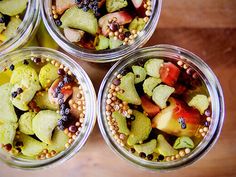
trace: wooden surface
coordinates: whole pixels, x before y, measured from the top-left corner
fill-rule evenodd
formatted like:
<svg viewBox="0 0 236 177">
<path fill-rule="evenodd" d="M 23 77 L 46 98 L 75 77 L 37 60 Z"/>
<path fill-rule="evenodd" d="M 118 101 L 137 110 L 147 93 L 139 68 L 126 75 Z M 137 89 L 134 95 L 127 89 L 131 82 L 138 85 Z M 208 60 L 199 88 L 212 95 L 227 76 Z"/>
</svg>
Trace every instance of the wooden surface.
<svg viewBox="0 0 236 177">
<path fill-rule="evenodd" d="M 49 169 L 37 171 L 23 171 L 10 168 L 1 164 L 0 177 L 15 177 L 19 176 L 26 177 L 86 177 L 143 177 L 148 176 L 152 177 L 156 176 L 169 177 L 202 177 L 236 177 L 236 127 L 236 83 L 235 79 L 236 73 L 236 0 L 164 0 L 163 9 L 161 19 L 158 27 L 150 41 L 146 46 L 164 43 L 172 44 L 180 46 L 192 51 L 204 59 L 212 68 L 218 77 L 222 85 L 224 91 L 226 107 L 226 114 L 224 126 L 219 140 L 209 153 L 201 159 L 189 167 L 168 173 L 157 173 L 141 170 L 131 165 L 114 154 L 105 143 L 96 125 L 93 132 L 89 138 L 87 143 L 81 151 L 74 157 L 70 160 L 59 166 Z M 89 74 L 97 91 L 104 75 L 112 64 L 97 64 L 82 62 L 79 62 Z"/>
</svg>

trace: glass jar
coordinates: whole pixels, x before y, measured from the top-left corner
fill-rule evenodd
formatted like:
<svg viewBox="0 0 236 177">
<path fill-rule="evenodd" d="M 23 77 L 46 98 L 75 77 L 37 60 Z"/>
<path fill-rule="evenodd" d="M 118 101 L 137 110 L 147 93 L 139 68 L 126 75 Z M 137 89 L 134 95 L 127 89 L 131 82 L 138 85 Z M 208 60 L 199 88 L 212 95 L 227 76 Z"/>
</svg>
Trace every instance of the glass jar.
<svg viewBox="0 0 236 177">
<path fill-rule="evenodd" d="M 28 0 L 28 3 L 23 20 L 16 32 L 16 35 L 0 45 L 0 55 L 17 49 L 22 47 L 28 42 L 32 39 L 36 31 L 41 19 L 40 15 L 40 11 L 39 7 L 40 3 L 39 0 Z"/>
<path fill-rule="evenodd" d="M 223 93 L 219 82 L 213 72 L 205 62 L 197 56 L 190 52 L 184 49 L 175 46 L 167 45 L 158 45 L 153 47 L 143 48 L 135 51 L 126 56 L 125 59 L 118 62 L 112 67 L 106 75 L 103 80 L 99 91 L 98 100 L 98 121 L 100 130 L 106 142 L 113 151 L 126 160 L 140 167 L 152 170 L 162 170 L 166 171 L 186 166 L 194 162 L 199 159 L 209 151 L 216 142 L 220 134 L 224 121 L 225 109 Z M 151 58 L 163 58 L 170 59 L 170 61 L 182 61 L 191 67 L 196 70 L 196 71 L 202 79 L 206 86 L 209 93 L 211 99 L 212 117 L 212 121 L 207 134 L 194 150 L 190 154 L 183 158 L 179 160 L 167 162 L 158 162 L 148 161 L 134 155 L 121 146 L 117 142 L 114 138 L 109 128 L 108 122 L 106 118 L 106 98 L 109 88 L 109 86 L 119 73 L 125 68 L 132 65 L 138 61 L 145 61 Z"/>
<path fill-rule="evenodd" d="M 69 53 L 83 60 L 85 60 L 91 62 L 102 62 L 100 63 L 115 61 L 120 59 L 124 57 L 124 56 L 138 48 L 142 47 L 150 38 L 154 32 L 156 28 L 160 15 L 161 12 L 162 0 L 153 0 L 152 11 L 152 15 L 149 20 L 145 28 L 141 31 L 139 36 L 135 39 L 135 42 L 131 45 L 126 45 L 113 49 L 103 50 L 99 51 L 82 48 L 68 41 L 60 31 L 58 27 L 55 24 L 52 14 L 51 6 L 52 4 L 52 0 L 41 0 L 41 12 L 44 23 L 46 27 L 50 34 L 53 38 L 58 44 L 59 46 Z"/>
<path fill-rule="evenodd" d="M 55 156 L 51 158 L 43 160 L 29 160 L 12 156 L 1 149 L 0 150 L 0 160 L 9 165 L 10 166 L 25 169 L 32 169 L 48 167 L 57 164 L 59 164 L 69 159 L 77 153 L 82 148 L 89 136 L 95 124 L 96 120 L 96 96 L 95 91 L 93 85 L 85 71 L 80 67 L 80 65 L 73 60 L 71 58 L 60 52 L 50 49 L 38 47 L 29 47 L 6 54 L 0 57 L 0 69 L 1 71 L 5 68 L 10 66 L 13 63 L 17 63 L 24 60 L 24 59 L 32 56 L 37 58 L 37 56 L 50 58 L 58 61 L 66 67 L 68 67 L 70 71 L 74 74 L 77 79 L 82 87 L 84 93 L 85 101 L 85 117 L 82 128 L 79 134 L 75 140 L 70 146 L 69 148 L 61 152 Z"/>
</svg>

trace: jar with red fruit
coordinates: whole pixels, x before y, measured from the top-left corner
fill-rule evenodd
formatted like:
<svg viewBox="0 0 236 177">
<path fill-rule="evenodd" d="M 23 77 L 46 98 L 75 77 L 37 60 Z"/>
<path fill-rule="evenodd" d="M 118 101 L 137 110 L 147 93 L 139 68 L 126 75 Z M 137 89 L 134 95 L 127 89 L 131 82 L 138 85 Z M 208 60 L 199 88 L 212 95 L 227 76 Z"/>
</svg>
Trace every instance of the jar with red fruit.
<svg viewBox="0 0 236 177">
<path fill-rule="evenodd" d="M 39 0 L 20 0 L 22 1 L 15 0 L 11 0 L 9 1 L 0 1 L 0 55 L 14 50 L 22 47 L 29 43 L 32 39 L 37 29 L 41 19 L 40 14 L 40 10 L 39 6 L 40 4 Z"/>
<path fill-rule="evenodd" d="M 84 145 L 93 129 L 96 119 L 96 95 L 93 85 L 85 71 L 74 60 L 60 52 L 51 49 L 36 47 L 29 47 L 5 54 L 0 56 L 0 83 L 1 107 L 0 111 L 1 115 L 0 122 L 0 160 L 10 166 L 23 169 L 34 169 L 50 167 L 63 162 L 69 159 L 79 152 Z"/>
<path fill-rule="evenodd" d="M 144 168 L 154 170 L 167 171 L 187 166 L 198 160 L 210 150 L 216 142 L 220 134 L 223 125 L 225 110 L 223 93 L 219 81 L 210 68 L 204 61 L 194 54 L 184 49 L 175 46 L 167 45 L 158 45 L 156 46 L 139 49 L 131 53 L 112 67 L 103 79 L 99 92 L 98 99 L 98 121 L 101 132 L 106 142 L 114 152 L 127 161 Z"/>
<path fill-rule="evenodd" d="M 86 60 L 92 62 L 109 62 L 118 60 L 134 50 L 143 46 L 149 39 L 155 31 L 159 18 L 162 4 L 162 0 L 102 0 L 56 0 L 46 0 L 41 2 L 41 11 L 42 17 L 47 29 L 52 37 L 59 45 L 62 48 L 69 53 L 83 60 Z"/>
</svg>

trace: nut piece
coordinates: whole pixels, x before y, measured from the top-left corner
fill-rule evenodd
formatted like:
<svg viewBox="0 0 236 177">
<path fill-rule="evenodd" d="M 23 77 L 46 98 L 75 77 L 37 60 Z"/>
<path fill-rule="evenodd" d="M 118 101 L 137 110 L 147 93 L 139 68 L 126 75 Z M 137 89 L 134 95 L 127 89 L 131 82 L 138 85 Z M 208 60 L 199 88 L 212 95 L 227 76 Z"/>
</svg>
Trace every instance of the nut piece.
<svg viewBox="0 0 236 177">
<path fill-rule="evenodd" d="M 64 34 L 67 39 L 71 42 L 79 42 L 83 36 L 85 32 L 81 30 L 79 30 L 68 28 L 64 28 Z"/>
</svg>

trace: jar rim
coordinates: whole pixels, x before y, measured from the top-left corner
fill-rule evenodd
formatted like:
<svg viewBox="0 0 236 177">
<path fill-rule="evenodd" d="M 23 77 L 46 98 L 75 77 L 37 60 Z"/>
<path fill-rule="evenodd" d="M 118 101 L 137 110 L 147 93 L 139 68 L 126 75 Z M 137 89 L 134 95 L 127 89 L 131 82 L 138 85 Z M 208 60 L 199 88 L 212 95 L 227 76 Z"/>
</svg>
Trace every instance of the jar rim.
<svg viewBox="0 0 236 177">
<path fill-rule="evenodd" d="M 62 35 L 57 26 L 53 22 L 53 18 L 49 15 L 51 10 L 51 8 L 49 8 L 49 4 L 51 4 L 52 0 L 41 0 L 41 10 L 42 18 L 47 29 L 49 33 L 52 37 L 58 44 L 60 46 L 66 51 L 71 54 L 79 58 L 79 59 L 91 62 L 103 63 L 115 61 L 121 59 L 129 53 L 133 51 L 138 48 L 142 47 L 151 37 L 155 30 L 158 23 L 161 12 L 162 2 L 162 0 L 154 0 L 153 13 L 150 18 L 144 29 L 141 31 L 140 35 L 135 41 L 133 44 L 126 46 L 122 46 L 118 48 L 99 51 L 95 51 L 87 49 L 82 48 L 70 42 Z"/>
<path fill-rule="evenodd" d="M 29 47 L 11 52 L 0 56 L 1 60 L 0 61 L 0 68 L 2 69 L 11 64 L 10 58 L 15 61 L 23 61 L 26 56 L 42 56 L 50 58 L 59 61 L 64 65 L 68 67 L 76 77 L 81 85 L 84 92 L 85 98 L 85 107 L 86 105 L 84 124 L 77 138 L 71 146 L 54 157 L 48 159 L 42 160 L 30 160 L 19 158 L 15 158 L 15 157 L 3 152 L 2 155 L 0 152 L 0 160 L 12 167 L 24 169 L 39 169 L 53 166 L 61 163 L 69 159 L 77 153 L 83 147 L 92 131 L 94 127 L 96 120 L 96 113 L 97 109 L 96 104 L 96 94 L 92 83 L 88 75 L 78 63 L 68 56 L 56 50 L 42 47 Z M 23 56 L 19 59 L 18 57 L 16 60 L 15 56 Z"/>
<path fill-rule="evenodd" d="M 209 67 L 201 58 L 189 51 L 179 47 L 171 45 L 163 44 L 139 49 L 131 53 L 122 60 L 114 64 L 112 68 L 108 71 L 103 80 L 100 87 L 98 95 L 98 116 L 97 116 L 99 128 L 103 137 L 108 145 L 117 155 L 130 162 L 134 165 L 143 168 L 156 171 L 167 171 L 177 169 L 191 164 L 199 159 L 209 151 L 216 142 L 220 134 L 223 125 L 225 112 L 225 108 L 224 101 L 223 92 L 219 82 L 217 78 L 213 72 Z M 112 136 L 110 131 L 107 126 L 106 122 L 107 122 L 105 114 L 105 101 L 107 93 L 107 89 L 109 84 L 115 77 L 120 71 L 128 65 L 127 63 L 132 64 L 138 61 L 139 59 L 161 56 L 165 57 L 164 54 L 170 54 L 177 57 L 181 57 L 178 59 L 186 59 L 202 71 L 202 74 L 204 74 L 207 80 L 204 80 L 211 98 L 212 106 L 213 110 L 212 115 L 214 122 L 207 135 L 189 155 L 181 160 L 169 162 L 153 162 L 142 159 L 130 153 L 124 148 L 117 143 Z"/>
</svg>

